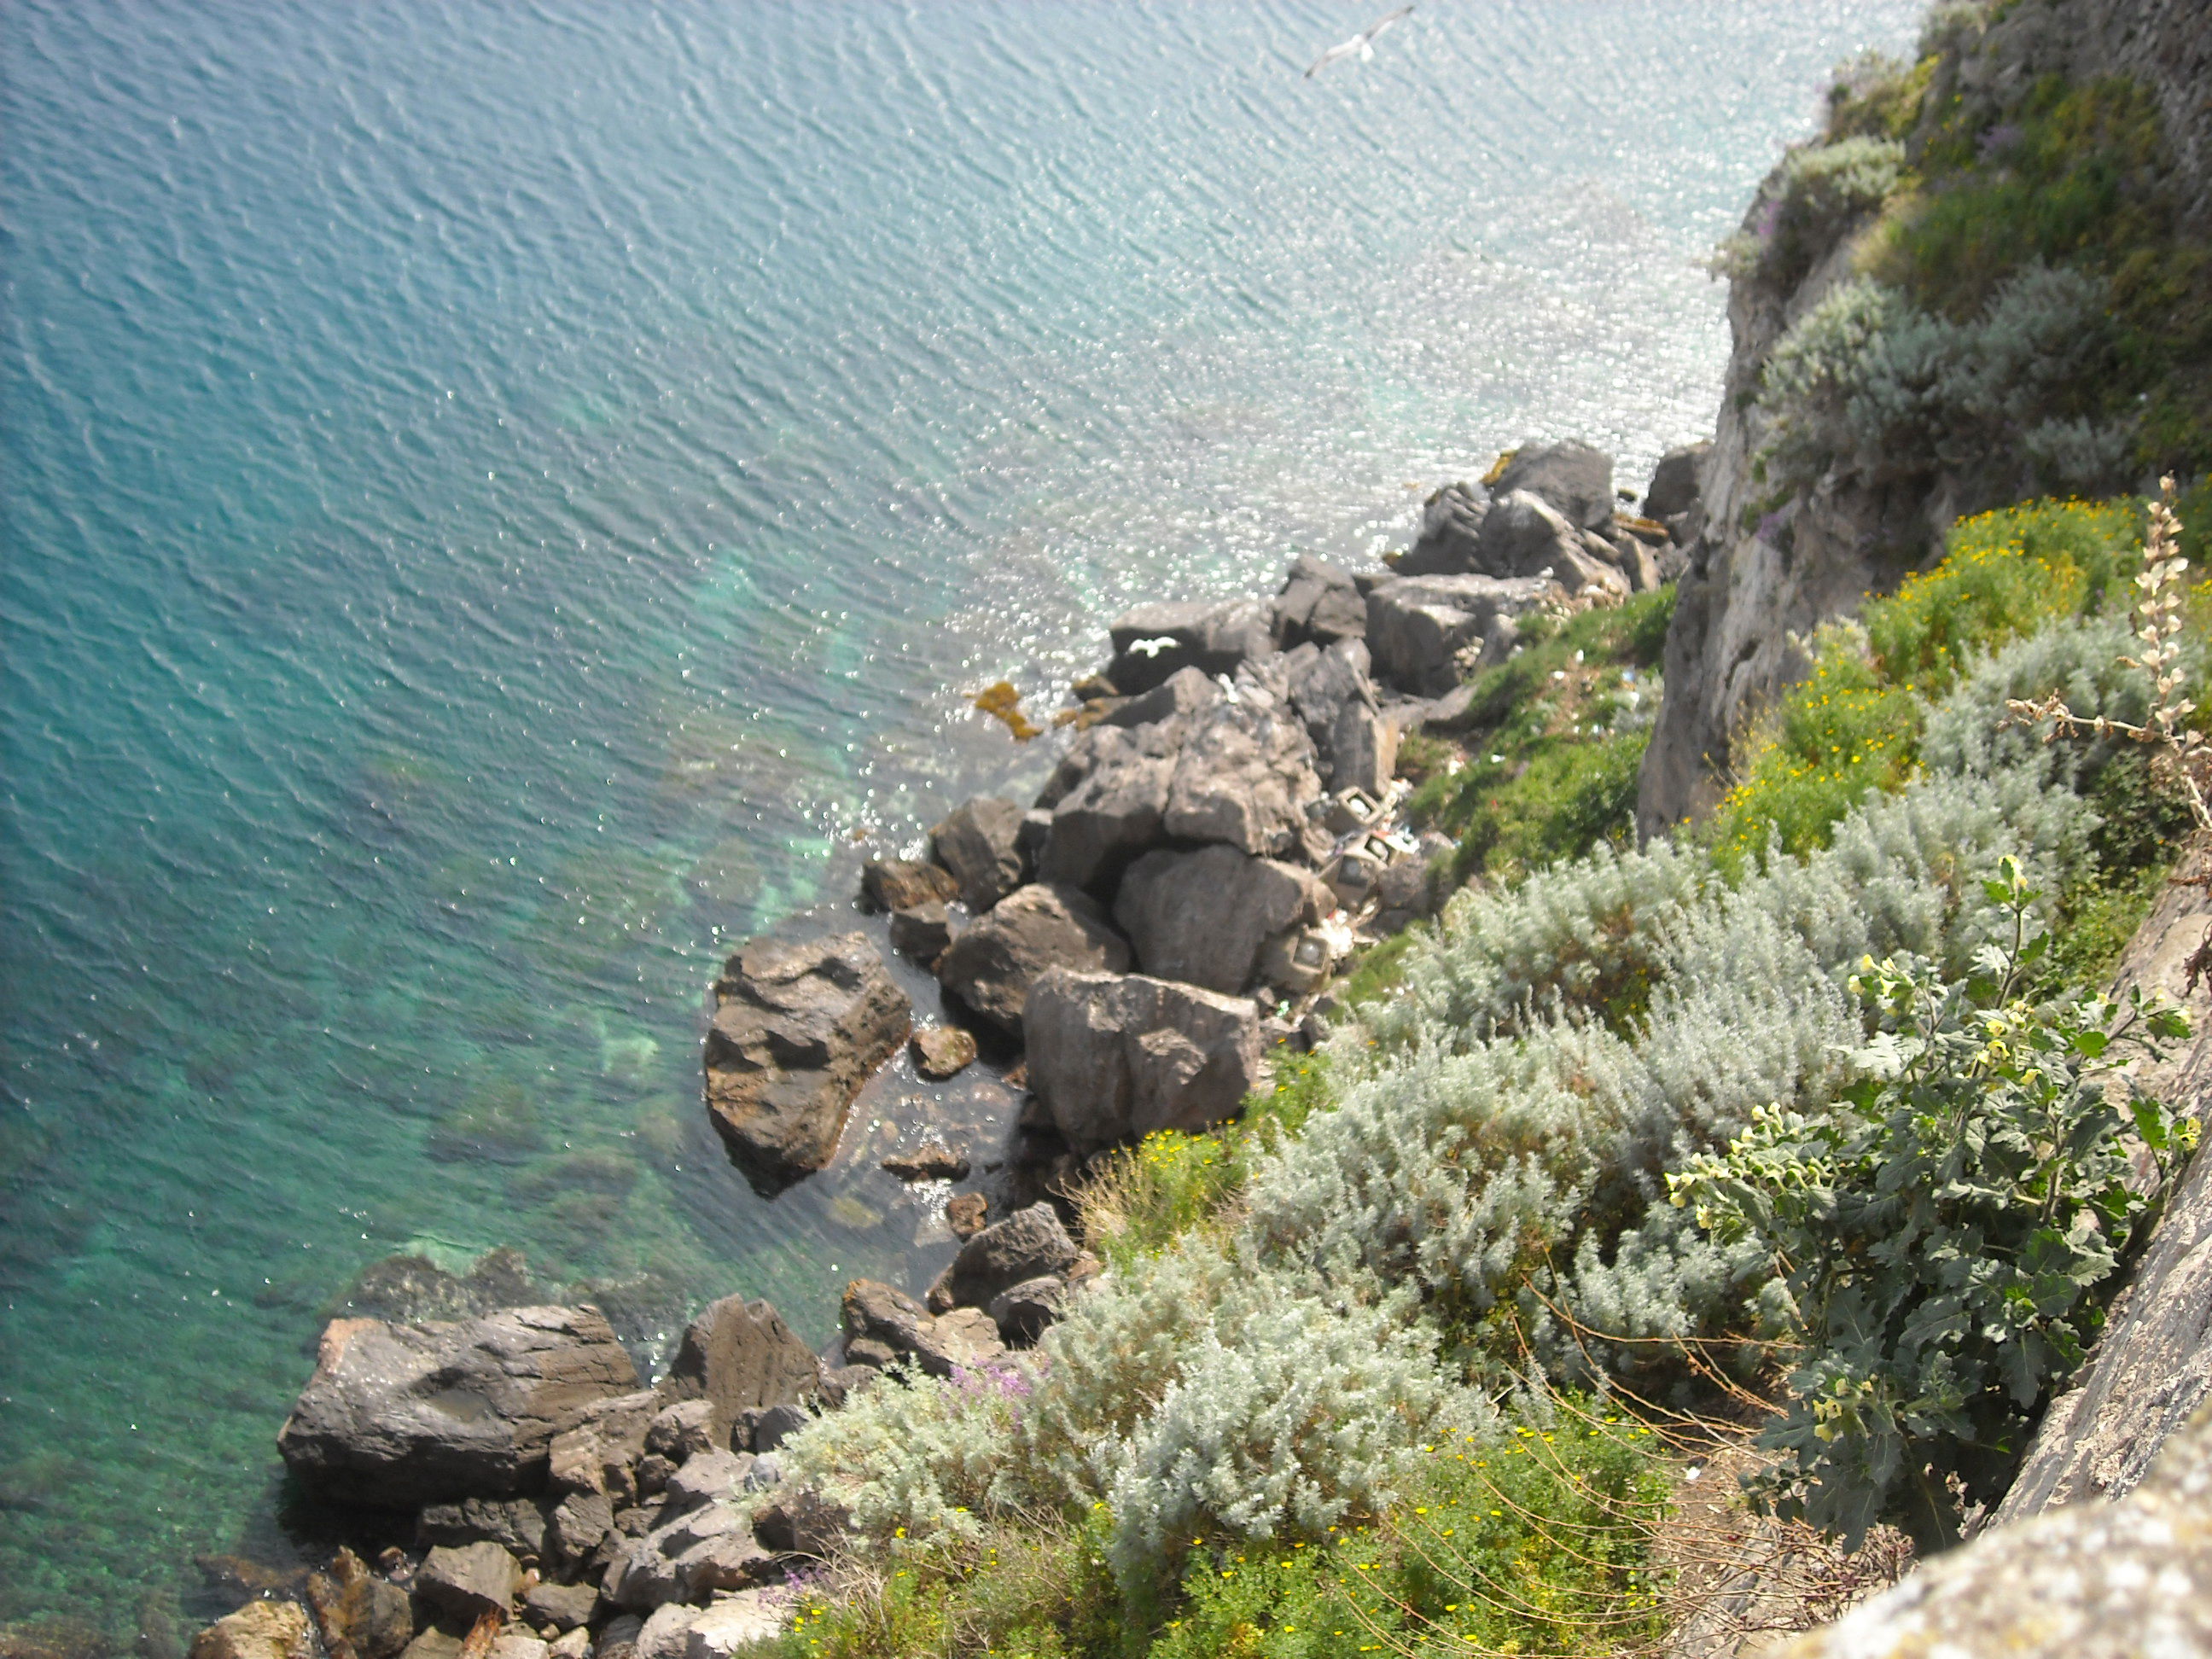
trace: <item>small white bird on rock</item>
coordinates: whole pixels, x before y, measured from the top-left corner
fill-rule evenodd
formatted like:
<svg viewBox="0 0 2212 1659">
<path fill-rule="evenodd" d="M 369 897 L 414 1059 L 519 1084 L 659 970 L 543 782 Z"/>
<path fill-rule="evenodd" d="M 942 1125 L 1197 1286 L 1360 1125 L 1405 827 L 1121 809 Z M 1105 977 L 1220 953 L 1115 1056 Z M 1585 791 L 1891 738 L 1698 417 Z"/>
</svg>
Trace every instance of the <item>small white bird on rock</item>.
<svg viewBox="0 0 2212 1659">
<path fill-rule="evenodd" d="M 1375 38 L 1413 11 L 1414 6 L 1408 3 L 1384 15 L 1361 33 L 1325 51 L 1306 71 L 1304 78 L 1313 78 L 1319 71 L 1344 58 L 1357 54 L 1363 61 L 1371 59 L 1375 56 L 1372 43 Z"/>
</svg>

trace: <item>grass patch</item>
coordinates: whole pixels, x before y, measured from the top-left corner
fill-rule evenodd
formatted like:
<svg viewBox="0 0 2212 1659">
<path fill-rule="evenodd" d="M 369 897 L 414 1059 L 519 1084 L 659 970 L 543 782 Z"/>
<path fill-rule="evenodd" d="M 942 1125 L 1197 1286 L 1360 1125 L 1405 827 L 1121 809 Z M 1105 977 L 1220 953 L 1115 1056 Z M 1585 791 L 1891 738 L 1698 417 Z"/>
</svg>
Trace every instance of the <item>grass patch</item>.
<svg viewBox="0 0 2212 1659">
<path fill-rule="evenodd" d="M 1610 610 L 1585 611 L 1562 623 L 1540 618 L 1529 623 L 1516 656 L 1478 677 L 1457 743 L 1426 737 L 1401 768 L 1419 784 L 1407 810 L 1413 821 L 1453 836 L 1449 874 L 1457 882 L 1481 874 L 1504 877 L 1583 854 L 1602 840 L 1623 841 L 1633 833 L 1636 779 L 1660 693 L 1656 674 L 1675 596 L 1671 586 Z"/>
</svg>

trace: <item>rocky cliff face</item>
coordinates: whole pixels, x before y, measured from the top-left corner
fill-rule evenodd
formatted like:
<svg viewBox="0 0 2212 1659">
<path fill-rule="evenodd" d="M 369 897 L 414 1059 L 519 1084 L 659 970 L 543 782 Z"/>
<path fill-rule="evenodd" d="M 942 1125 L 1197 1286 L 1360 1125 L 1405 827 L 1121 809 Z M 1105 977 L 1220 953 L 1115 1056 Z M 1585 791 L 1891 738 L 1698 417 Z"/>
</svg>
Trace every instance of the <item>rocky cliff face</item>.
<svg viewBox="0 0 2212 1659">
<path fill-rule="evenodd" d="M 1794 641 L 1931 560 L 1951 520 L 2038 492 L 2001 429 L 1996 450 L 1961 465 L 1938 444 L 1892 443 L 1838 459 L 1816 479 L 1779 487 L 1759 462 L 1776 432 L 1759 394 L 1771 357 L 1788 331 L 1860 274 L 1883 203 L 1846 196 L 1795 223 L 1785 256 L 1756 260 L 1734 277 L 1729 305 L 1734 343 L 1713 444 L 1702 465 L 1705 517 L 1681 583 L 1664 666 L 1668 696 L 1639 778 L 1639 831 L 1646 836 L 1710 811 L 1726 791 L 1729 766 L 1764 704 L 1806 670 L 1807 658 Z M 1969 9 L 1938 8 L 1905 153 L 1916 155 L 1938 129 L 2002 141 L 2010 111 L 2051 76 L 2075 82 L 2124 76 L 2148 94 L 2159 113 L 2166 152 L 2158 187 L 2176 218 L 2177 240 L 2200 242 L 2212 219 L 2212 16 L 2203 0 L 2016 0 L 1985 25 Z M 1743 224 L 1745 240 L 1773 237 L 1777 206 L 1790 188 L 1788 161 L 1766 180 Z M 2104 481 L 2118 489 L 2140 482 L 2125 473 Z"/>
</svg>

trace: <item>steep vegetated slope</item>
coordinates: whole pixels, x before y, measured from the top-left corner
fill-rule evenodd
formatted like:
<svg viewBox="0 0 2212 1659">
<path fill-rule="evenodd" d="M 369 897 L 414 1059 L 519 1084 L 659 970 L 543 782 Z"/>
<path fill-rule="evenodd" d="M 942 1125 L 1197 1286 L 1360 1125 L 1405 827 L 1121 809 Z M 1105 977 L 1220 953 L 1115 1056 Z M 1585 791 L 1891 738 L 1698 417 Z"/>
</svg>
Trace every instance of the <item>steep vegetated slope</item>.
<svg viewBox="0 0 2212 1659">
<path fill-rule="evenodd" d="M 2163 471 L 2191 478 L 2212 463 L 2212 191 L 2206 185 L 2212 148 L 2212 15 L 2186 0 L 2013 0 L 2002 5 L 1943 5 L 1931 15 L 1916 64 L 1865 61 L 1839 73 L 1824 139 L 1791 152 L 1769 177 L 1717 264 L 1729 277 L 1734 351 L 1705 483 L 1709 516 L 1682 586 L 1666 665 L 1671 696 L 1643 766 L 1639 819 L 1645 832 L 1711 811 L 1730 785 L 1744 728 L 1766 699 L 1808 665 L 1799 636 L 1928 563 L 1952 520 L 2041 494 L 2095 495 L 2147 488 Z"/>
</svg>

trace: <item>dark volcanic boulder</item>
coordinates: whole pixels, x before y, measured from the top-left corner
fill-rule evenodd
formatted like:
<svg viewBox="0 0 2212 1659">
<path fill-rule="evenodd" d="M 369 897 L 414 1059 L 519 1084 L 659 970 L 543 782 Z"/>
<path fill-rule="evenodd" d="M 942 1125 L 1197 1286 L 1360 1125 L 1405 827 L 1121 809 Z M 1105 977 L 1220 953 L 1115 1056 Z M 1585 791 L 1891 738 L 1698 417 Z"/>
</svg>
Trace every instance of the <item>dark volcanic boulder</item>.
<svg viewBox="0 0 2212 1659">
<path fill-rule="evenodd" d="M 1547 577 L 1501 579 L 1482 575 L 1397 577 L 1377 584 L 1368 594 L 1369 627 L 1366 640 L 1377 678 L 1421 697 L 1439 697 L 1478 669 L 1503 658 L 1512 637 L 1505 624 L 1560 596 L 1562 587 Z"/>
<path fill-rule="evenodd" d="M 1364 600 L 1350 574 L 1331 562 L 1303 553 L 1294 558 L 1285 584 L 1271 607 L 1271 623 L 1279 647 L 1287 649 L 1309 641 L 1322 646 L 1364 635 L 1366 622 Z"/>
<path fill-rule="evenodd" d="M 471 1497 L 507 1497 L 542 1484 L 553 1437 L 596 1401 L 636 1389 L 636 1370 L 599 1310 L 586 1306 L 517 1308 L 465 1322 L 397 1325 L 367 1320 L 334 1320 L 323 1334 L 317 1368 L 278 1436 L 280 1453 L 305 1485 L 333 1499 L 391 1507 L 409 1507 Z"/>
<path fill-rule="evenodd" d="M 1516 490 L 1498 498 L 1485 521 L 1477 565 L 1483 574 L 1501 577 L 1551 576 L 1571 596 L 1594 588 L 1625 597 L 1629 583 L 1618 568 L 1620 552 L 1595 533 L 1583 532 L 1545 501 L 1531 492 Z"/>
<path fill-rule="evenodd" d="M 866 935 L 857 933 L 801 943 L 757 939 L 731 957 L 715 988 L 717 1008 L 705 1045 L 704 1058 L 709 1114 L 733 1157 L 757 1185 L 772 1191 L 829 1163 L 854 1097 L 870 1074 L 897 1049 L 911 1028 L 910 1006 Z"/>
<path fill-rule="evenodd" d="M 966 801 L 930 831 L 933 856 L 957 880 L 960 897 L 973 914 L 981 915 L 1024 883 L 1024 864 L 1017 842 L 1024 810 L 1011 799 L 981 796 Z"/>
<path fill-rule="evenodd" d="M 1115 618 L 1109 630 L 1115 655 L 1106 672 L 1117 692 L 1130 696 L 1152 689 L 1184 666 L 1195 666 L 1208 674 L 1232 674 L 1247 659 L 1271 653 L 1275 648 L 1267 608 L 1247 599 L 1222 604 L 1164 603 L 1139 605 Z"/>
<path fill-rule="evenodd" d="M 523 1571 L 513 1555 L 496 1543 L 481 1541 L 463 1547 L 434 1547 L 415 1575 L 415 1593 L 432 1607 L 466 1625 L 489 1613 L 506 1618 L 523 1583 Z"/>
<path fill-rule="evenodd" d="M 933 963 L 949 946 L 955 933 L 945 906 L 942 902 L 933 902 L 893 912 L 888 932 L 894 950 L 926 967 Z"/>
<path fill-rule="evenodd" d="M 1103 724 L 1081 733 L 1054 774 L 1040 803 L 1052 811 L 1051 824 L 1037 860 L 1040 883 L 1107 892 L 1129 860 L 1162 839 L 1170 786 L 1188 721 L 1168 719 L 1131 727 Z"/>
<path fill-rule="evenodd" d="M 1128 946 L 1110 927 L 1097 903 L 1076 888 L 1032 884 L 1011 895 L 981 921 L 965 930 L 938 963 L 939 981 L 972 1012 L 1018 1039 L 1023 1030 L 1023 1007 L 1032 983 L 1039 975 L 1055 965 L 1119 971 L 1129 965 Z"/>
<path fill-rule="evenodd" d="M 1580 441 L 1567 441 L 1550 445 L 1524 444 L 1492 484 L 1492 500 L 1499 501 L 1514 491 L 1524 491 L 1540 498 L 1578 529 L 1601 530 L 1613 516 L 1615 504 L 1612 457 Z"/>
<path fill-rule="evenodd" d="M 908 909 L 932 902 L 943 902 L 959 896 L 958 881 L 951 872 L 935 865 L 904 860 L 870 860 L 863 866 L 861 893 L 864 907 L 877 912 Z"/>
<path fill-rule="evenodd" d="M 1065 1316 L 1068 1290 L 1066 1280 L 1055 1275 L 1045 1275 L 1019 1282 L 993 1298 L 987 1310 L 1009 1346 L 1025 1347 L 1033 1344 L 1046 1328 Z"/>
<path fill-rule="evenodd" d="M 371 1572 L 352 1549 L 341 1547 L 325 1571 L 311 1575 L 307 1584 L 307 1601 L 329 1659 L 395 1659 L 414 1635 L 412 1608 L 407 1592 L 385 1577 Z"/>
<path fill-rule="evenodd" d="M 842 1316 L 848 1353 L 877 1358 L 880 1348 L 893 1358 L 909 1358 L 929 1376 L 949 1378 L 957 1369 L 973 1369 L 1002 1355 L 1004 1347 L 994 1326 L 981 1319 L 936 1316 L 915 1297 L 877 1280 L 857 1279 L 848 1283 L 842 1299 Z"/>
<path fill-rule="evenodd" d="M 1031 990 L 1025 1017 L 1031 1086 L 1070 1145 L 1084 1152 L 1169 1128 L 1194 1132 L 1235 1115 L 1245 1095 L 1260 1086 L 1264 1077 L 1257 1012 L 1251 1000 L 1151 977 L 1054 970 L 1042 976 Z"/>
<path fill-rule="evenodd" d="M 987 1308 L 993 1300 L 1016 1285 L 1046 1276 L 1062 1277 L 1074 1266 L 1079 1253 L 1051 1205 L 1040 1201 L 1018 1212 L 971 1237 L 929 1290 L 928 1306 L 942 1310 Z"/>
<path fill-rule="evenodd" d="M 1316 876 L 1284 863 L 1252 857 L 1226 844 L 1217 844 L 1192 851 L 1156 850 L 1133 865 L 1121 883 L 1115 917 L 1129 938 L 1139 968 L 1146 974 L 1226 993 L 1243 991 L 1253 984 L 1263 948 L 1273 936 L 1321 919 L 1335 903 Z"/>
<path fill-rule="evenodd" d="M 1421 531 L 1413 545 L 1396 564 L 1401 575 L 1465 574 L 1478 569 L 1477 550 L 1482 525 L 1491 503 L 1482 487 L 1459 482 L 1434 491 L 1425 501 Z"/>
<path fill-rule="evenodd" d="M 771 1304 L 733 1295 L 712 1303 L 688 1328 L 659 1393 L 670 1401 L 702 1398 L 713 1407 L 711 1444 L 727 1446 L 732 1425 L 744 1411 L 801 1401 L 818 1393 L 818 1364 L 811 1350 L 790 1330 Z"/>
</svg>

